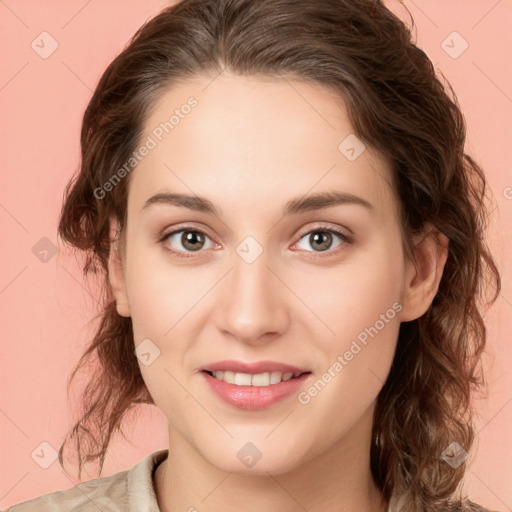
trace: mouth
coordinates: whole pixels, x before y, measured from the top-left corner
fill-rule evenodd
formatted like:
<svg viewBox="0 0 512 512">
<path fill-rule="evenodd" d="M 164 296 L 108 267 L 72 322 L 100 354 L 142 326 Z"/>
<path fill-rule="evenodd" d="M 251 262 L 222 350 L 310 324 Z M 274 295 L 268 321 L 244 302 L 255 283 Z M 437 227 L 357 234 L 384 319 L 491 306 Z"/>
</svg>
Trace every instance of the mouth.
<svg viewBox="0 0 512 512">
<path fill-rule="evenodd" d="M 255 411 L 268 408 L 292 396 L 308 384 L 313 377 L 312 371 L 308 368 L 273 360 L 247 361 L 232 359 L 212 362 L 199 369 L 205 383 L 214 394 L 224 402 L 236 408 Z"/>
<path fill-rule="evenodd" d="M 275 371 L 256 374 L 242 373 L 238 372 L 217 370 L 213 371 L 207 370 L 203 370 L 203 372 L 220 381 L 221 381 L 238 386 L 244 386 L 261 387 L 277 385 L 281 383 L 294 379 L 298 379 L 302 376 L 311 374 L 311 371 L 297 372 L 296 373 Z"/>
</svg>

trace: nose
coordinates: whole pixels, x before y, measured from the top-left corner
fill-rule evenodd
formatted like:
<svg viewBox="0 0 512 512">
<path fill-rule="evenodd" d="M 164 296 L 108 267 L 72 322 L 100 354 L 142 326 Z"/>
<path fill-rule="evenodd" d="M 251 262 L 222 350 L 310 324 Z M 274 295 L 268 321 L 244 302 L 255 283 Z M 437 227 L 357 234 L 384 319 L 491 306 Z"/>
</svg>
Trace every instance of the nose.
<svg viewBox="0 0 512 512">
<path fill-rule="evenodd" d="M 292 295 L 279 276 L 279 272 L 269 266 L 270 262 L 267 254 L 264 250 L 255 260 L 250 263 L 236 253 L 234 256 L 232 269 L 223 281 L 220 291 L 221 295 L 216 303 L 216 316 L 217 326 L 224 336 L 230 336 L 244 343 L 254 345 L 266 343 L 274 339 L 286 331 L 290 317 L 287 301 Z"/>
</svg>

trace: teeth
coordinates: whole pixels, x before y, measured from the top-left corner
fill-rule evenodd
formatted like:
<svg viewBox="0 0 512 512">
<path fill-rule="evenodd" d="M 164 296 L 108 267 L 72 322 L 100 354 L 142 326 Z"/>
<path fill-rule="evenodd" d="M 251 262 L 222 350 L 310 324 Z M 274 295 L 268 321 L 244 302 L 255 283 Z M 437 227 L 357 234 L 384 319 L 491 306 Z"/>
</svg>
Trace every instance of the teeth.
<svg viewBox="0 0 512 512">
<path fill-rule="evenodd" d="M 252 379 L 251 375 L 247 374 L 239 373 L 235 373 L 234 376 L 234 383 L 237 385 L 242 386 L 247 386 L 251 385 L 251 381 Z"/>
<path fill-rule="evenodd" d="M 282 381 L 282 374 L 281 376 L 280 372 L 271 372 L 270 374 L 270 378 L 269 383 L 272 384 L 276 384 Z"/>
<path fill-rule="evenodd" d="M 289 380 L 293 377 L 296 377 L 300 374 L 286 373 L 278 372 L 278 371 L 252 375 L 252 374 L 241 373 L 229 371 L 212 371 L 216 379 L 223 380 L 228 383 L 243 386 L 267 386 Z"/>
</svg>

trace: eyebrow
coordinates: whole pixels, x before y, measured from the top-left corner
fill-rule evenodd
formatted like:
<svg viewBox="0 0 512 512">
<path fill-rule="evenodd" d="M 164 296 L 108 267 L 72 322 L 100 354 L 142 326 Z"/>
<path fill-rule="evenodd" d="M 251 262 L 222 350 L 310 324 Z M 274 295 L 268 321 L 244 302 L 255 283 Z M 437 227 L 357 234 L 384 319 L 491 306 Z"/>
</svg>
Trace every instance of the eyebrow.
<svg viewBox="0 0 512 512">
<path fill-rule="evenodd" d="M 334 191 L 336 192 L 330 192 L 318 193 L 293 199 L 286 203 L 283 213 L 285 215 L 302 213 L 303 212 L 318 210 L 333 206 L 348 204 L 359 205 L 373 211 L 373 205 L 366 200 L 356 195 L 348 193 Z"/>
<path fill-rule="evenodd" d="M 349 193 L 341 192 L 323 192 L 309 195 L 292 199 L 286 203 L 283 212 L 283 216 L 299 214 L 305 212 L 319 210 L 338 205 L 352 204 L 362 206 L 373 211 L 373 205 L 366 200 L 360 197 Z M 183 207 L 194 211 L 212 214 L 217 216 L 221 215 L 220 211 L 214 206 L 212 202 L 203 197 L 176 193 L 159 193 L 147 199 L 142 208 L 144 210 L 152 205 L 159 204 Z"/>
</svg>

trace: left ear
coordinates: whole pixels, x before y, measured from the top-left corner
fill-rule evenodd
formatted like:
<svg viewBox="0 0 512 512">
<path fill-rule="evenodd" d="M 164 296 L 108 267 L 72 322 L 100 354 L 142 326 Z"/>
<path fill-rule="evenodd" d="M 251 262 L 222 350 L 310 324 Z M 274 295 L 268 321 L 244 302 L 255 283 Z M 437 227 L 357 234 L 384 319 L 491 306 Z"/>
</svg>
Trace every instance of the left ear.
<svg viewBox="0 0 512 512">
<path fill-rule="evenodd" d="M 126 283 L 122 261 L 120 242 L 118 236 L 118 223 L 115 219 L 110 219 L 110 229 L 111 235 L 110 248 L 108 262 L 108 277 L 116 304 L 117 313 L 121 316 L 126 317 L 130 317 L 130 311 L 126 288 Z"/>
<path fill-rule="evenodd" d="M 412 321 L 423 315 L 429 308 L 437 292 L 447 258 L 449 239 L 430 224 L 426 224 L 421 233 L 414 238 L 413 259 L 407 259 L 404 280 L 404 286 L 402 296 L 402 310 L 400 314 L 401 321 Z"/>
</svg>

